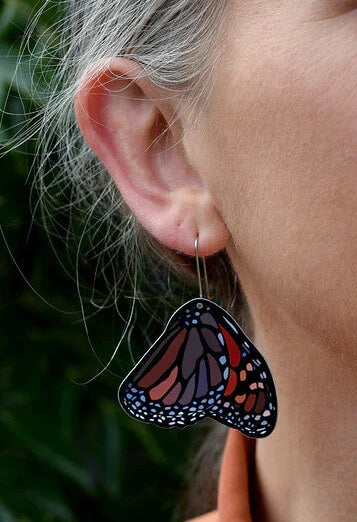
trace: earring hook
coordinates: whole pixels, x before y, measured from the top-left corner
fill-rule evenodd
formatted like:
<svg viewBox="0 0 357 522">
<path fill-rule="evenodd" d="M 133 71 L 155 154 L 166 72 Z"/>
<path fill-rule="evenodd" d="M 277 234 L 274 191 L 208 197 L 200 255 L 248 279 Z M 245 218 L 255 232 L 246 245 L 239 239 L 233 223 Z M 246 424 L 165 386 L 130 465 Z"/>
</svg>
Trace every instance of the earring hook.
<svg viewBox="0 0 357 522">
<path fill-rule="evenodd" d="M 200 265 L 198 251 L 198 242 L 199 236 L 197 235 L 195 239 L 194 245 L 195 253 L 196 264 L 197 274 L 199 289 L 199 295 L 201 298 L 203 297 L 202 284 Z M 209 298 L 209 292 L 208 281 L 206 265 L 204 256 L 203 258 L 202 256 L 202 262 L 204 275 L 205 287 L 206 297 Z"/>
</svg>

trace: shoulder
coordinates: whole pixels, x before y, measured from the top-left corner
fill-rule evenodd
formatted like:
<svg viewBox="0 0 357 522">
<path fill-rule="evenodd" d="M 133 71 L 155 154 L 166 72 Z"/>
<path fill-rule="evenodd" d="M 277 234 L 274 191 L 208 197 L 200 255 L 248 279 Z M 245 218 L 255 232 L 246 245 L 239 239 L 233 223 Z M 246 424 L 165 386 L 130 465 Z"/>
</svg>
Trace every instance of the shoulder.
<svg viewBox="0 0 357 522">
<path fill-rule="evenodd" d="M 187 522 L 218 522 L 218 512 L 215 510 L 200 516 L 186 521 Z"/>
</svg>

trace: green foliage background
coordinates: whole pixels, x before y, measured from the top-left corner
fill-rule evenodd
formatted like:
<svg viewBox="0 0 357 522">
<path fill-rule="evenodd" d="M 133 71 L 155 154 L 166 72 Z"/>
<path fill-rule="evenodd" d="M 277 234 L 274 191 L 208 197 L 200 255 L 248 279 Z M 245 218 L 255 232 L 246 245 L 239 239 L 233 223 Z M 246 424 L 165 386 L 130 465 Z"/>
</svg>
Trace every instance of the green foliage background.
<svg viewBox="0 0 357 522">
<path fill-rule="evenodd" d="M 18 148 L 1 159 L 0 176 L 0 221 L 12 258 L 2 237 L 0 251 L 0 344 L 1 354 L 0 377 L 0 522 L 70 522 L 79 521 L 112 522 L 120 520 L 169 521 L 176 511 L 183 489 L 183 480 L 190 456 L 188 451 L 195 429 L 180 431 L 166 431 L 135 422 L 122 412 L 117 402 L 117 387 L 131 365 L 128 347 L 123 343 L 120 354 L 111 368 L 116 375 L 106 372 L 93 382 L 85 386 L 74 385 L 73 380 L 82 382 L 96 374 L 101 368 L 90 350 L 79 312 L 79 303 L 74 282 L 64 273 L 51 249 L 45 232 L 38 226 L 31 227 L 29 200 L 31 181 L 27 179 L 32 159 L 31 143 L 25 148 Z M 24 28 L 35 5 L 34 0 L 0 0 L 0 107 L 6 109 L 1 130 L 1 140 L 8 139 L 14 131 L 14 125 L 21 123 L 34 95 L 31 86 L 31 71 L 25 70 L 11 83 Z M 111 309 L 88 320 L 91 338 L 96 351 L 103 360 L 107 361 L 123 327 Z M 136 327 L 131 341 L 136 359 L 144 352 Z M 41 20 L 40 31 L 49 28 L 55 21 L 49 17 Z M 63 313 L 49 306 L 30 287 L 23 274 L 40 295 L 55 307 L 68 312 Z M 143 311 L 137 324 L 143 324 L 148 320 Z M 128 305 L 126 299 L 122 304 L 124 316 Z"/>
</svg>

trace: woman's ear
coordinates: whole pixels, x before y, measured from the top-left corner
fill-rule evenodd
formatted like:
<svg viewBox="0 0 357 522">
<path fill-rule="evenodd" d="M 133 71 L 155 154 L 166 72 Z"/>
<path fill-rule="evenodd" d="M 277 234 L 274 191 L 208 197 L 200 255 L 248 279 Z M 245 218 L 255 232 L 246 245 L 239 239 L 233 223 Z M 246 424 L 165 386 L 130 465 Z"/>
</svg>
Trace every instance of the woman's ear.
<svg viewBox="0 0 357 522">
<path fill-rule="evenodd" d="M 75 108 L 78 124 L 86 140 L 113 178 L 124 199 L 141 224 L 158 240 L 170 248 L 194 256 L 194 240 L 199 234 L 199 255 L 206 256 L 213 254 L 224 248 L 230 235 L 208 192 L 189 162 L 182 144 L 182 122 L 178 116 L 179 99 L 168 92 L 164 93 L 145 76 L 140 65 L 126 58 L 114 58 L 105 66 L 84 75 L 75 98 Z"/>
</svg>

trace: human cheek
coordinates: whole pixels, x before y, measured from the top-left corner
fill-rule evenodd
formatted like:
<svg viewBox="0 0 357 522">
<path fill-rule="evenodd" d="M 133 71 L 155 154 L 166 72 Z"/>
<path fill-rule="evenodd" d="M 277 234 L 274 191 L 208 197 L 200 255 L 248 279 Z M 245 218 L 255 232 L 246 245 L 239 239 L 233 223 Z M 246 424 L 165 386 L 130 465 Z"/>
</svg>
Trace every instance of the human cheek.
<svg viewBox="0 0 357 522">
<path fill-rule="evenodd" d="M 287 306 L 296 301 L 312 310 L 318 294 L 321 302 L 332 302 L 329 293 L 346 294 L 351 280 L 348 274 L 355 254 L 356 188 L 355 170 L 357 149 L 356 114 L 356 79 L 355 34 L 347 21 L 340 21 L 302 22 L 289 31 L 282 25 L 274 34 L 265 32 L 254 38 L 246 35 L 232 50 L 225 68 L 224 83 L 218 82 L 211 101 L 210 113 L 217 116 L 207 126 L 211 131 L 209 149 L 214 150 L 218 160 L 211 159 L 212 180 L 216 180 L 219 171 L 220 183 L 212 182 L 212 191 L 218 194 L 221 210 L 231 232 L 241 259 L 267 294 L 274 295 Z M 336 268 L 341 266 L 341 255 L 344 260 L 344 273 L 336 275 Z"/>
</svg>

